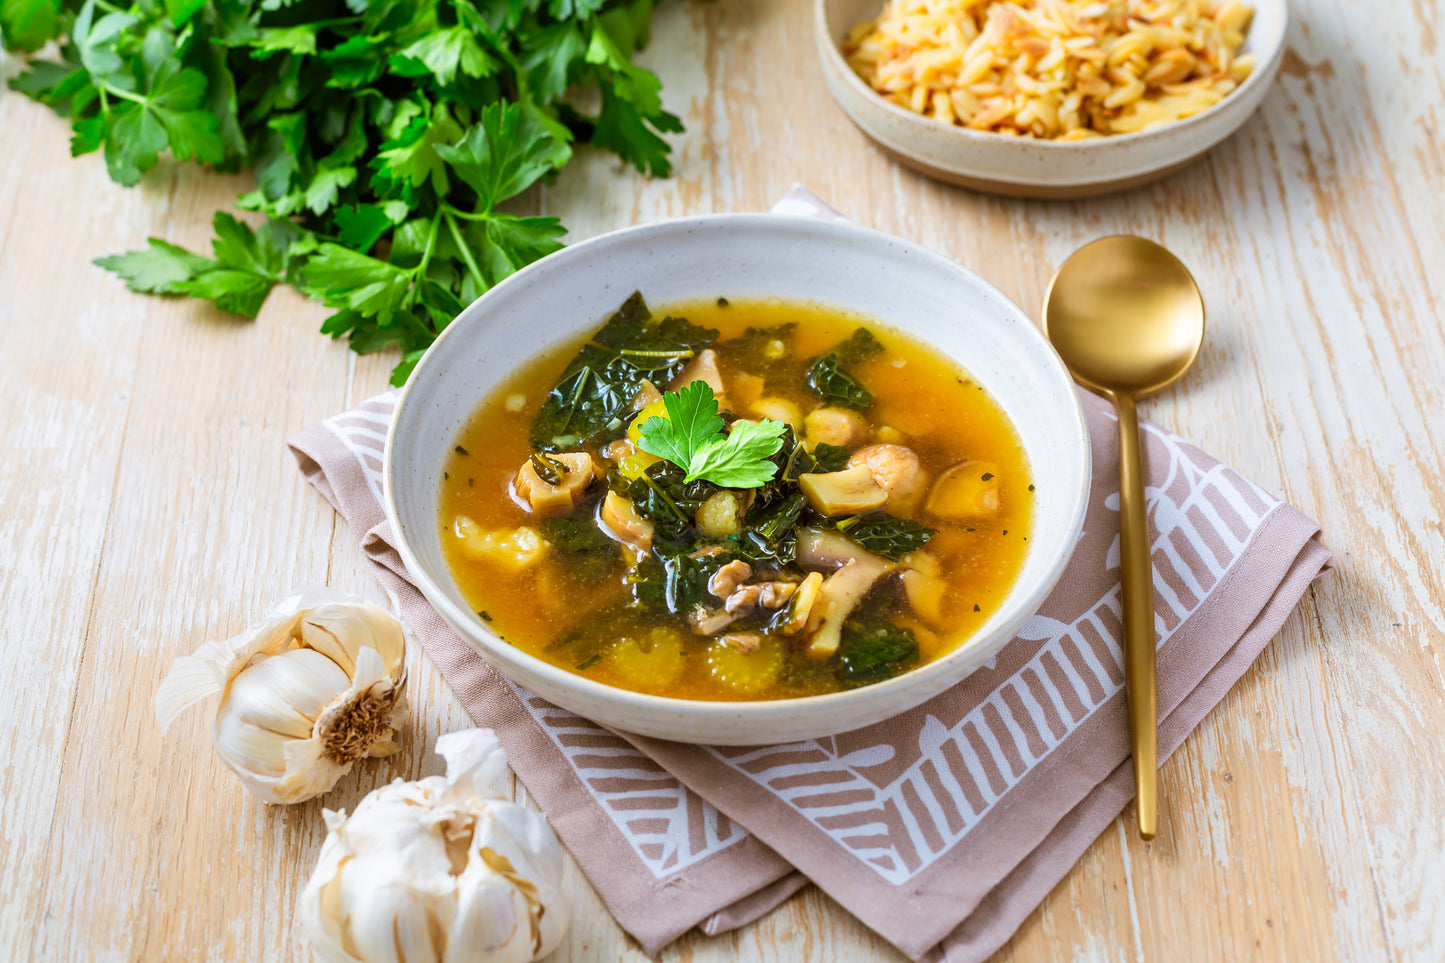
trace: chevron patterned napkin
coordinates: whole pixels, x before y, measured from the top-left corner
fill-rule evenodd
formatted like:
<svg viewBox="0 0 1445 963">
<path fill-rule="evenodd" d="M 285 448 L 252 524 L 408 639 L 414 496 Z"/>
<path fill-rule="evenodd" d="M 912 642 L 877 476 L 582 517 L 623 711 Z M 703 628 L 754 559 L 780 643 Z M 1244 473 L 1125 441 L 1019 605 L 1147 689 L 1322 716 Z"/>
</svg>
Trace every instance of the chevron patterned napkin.
<svg viewBox="0 0 1445 963">
<path fill-rule="evenodd" d="M 380 464 L 395 393 L 390 391 L 300 433 L 290 443 L 304 475 L 346 519 L 403 619 L 478 724 L 495 728 L 513 767 L 622 926 L 651 954 L 694 925 L 714 934 L 756 919 L 811 880 L 912 958 L 965 963 L 984 959 L 1004 942 L 1131 799 L 1132 779 L 1123 684 L 1117 530 L 1117 452 L 1111 408 L 1092 394 L 1080 393 L 1093 443 L 1093 487 L 1083 537 L 1057 589 L 1019 635 L 989 664 L 953 689 L 894 719 L 836 737 L 756 748 L 696 747 L 617 734 L 540 699 L 497 673 L 446 626 L 409 581 L 383 513 Z M 1146 422 L 1147 499 L 1154 538 L 1160 754 L 1166 759 L 1247 669 L 1330 559 L 1315 523 L 1183 440 Z M 841 217 L 797 186 L 773 210 L 798 216 Z"/>
</svg>

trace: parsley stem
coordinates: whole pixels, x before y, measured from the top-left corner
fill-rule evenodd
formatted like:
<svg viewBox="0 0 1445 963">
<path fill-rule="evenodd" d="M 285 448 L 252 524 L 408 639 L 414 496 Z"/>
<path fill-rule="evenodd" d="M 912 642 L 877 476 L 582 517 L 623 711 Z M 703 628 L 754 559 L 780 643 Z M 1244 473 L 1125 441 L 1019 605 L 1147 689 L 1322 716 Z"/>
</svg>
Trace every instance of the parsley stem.
<svg viewBox="0 0 1445 963">
<path fill-rule="evenodd" d="M 118 88 L 102 79 L 98 85 L 98 89 L 103 95 L 107 92 L 117 97 L 139 103 L 143 105 L 148 103 L 147 98 L 125 90 Z"/>
<path fill-rule="evenodd" d="M 440 221 L 442 215 L 440 210 L 432 221 L 423 255 L 414 273 L 418 280 L 424 279 L 426 270 L 433 253 L 438 235 Z"/>
<path fill-rule="evenodd" d="M 448 206 L 442 205 L 441 214 L 446 220 L 449 229 L 462 257 L 471 273 L 484 291 L 489 287 L 485 278 L 478 266 L 466 238 L 459 228 Z"/>
<path fill-rule="evenodd" d="M 442 202 L 439 207 L 450 216 L 467 220 L 488 220 L 492 215 L 488 212 L 465 212 Z"/>
</svg>

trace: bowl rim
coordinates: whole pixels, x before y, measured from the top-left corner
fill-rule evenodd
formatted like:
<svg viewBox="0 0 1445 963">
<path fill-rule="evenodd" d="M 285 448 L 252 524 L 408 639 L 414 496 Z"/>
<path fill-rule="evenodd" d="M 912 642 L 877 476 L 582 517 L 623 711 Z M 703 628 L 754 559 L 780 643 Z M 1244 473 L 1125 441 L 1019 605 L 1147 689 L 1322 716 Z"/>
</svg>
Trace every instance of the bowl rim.
<svg viewBox="0 0 1445 963">
<path fill-rule="evenodd" d="M 922 245 L 852 221 L 769 213 L 717 213 L 668 219 L 614 230 L 572 244 L 511 274 L 463 309 L 424 353 L 400 392 L 388 427 L 382 465 L 384 512 L 406 570 L 427 601 L 472 648 L 502 650 L 551 682 L 609 702 L 619 702 L 644 711 L 686 711 L 695 717 L 735 718 L 784 714 L 878 698 L 878 694 L 916 685 L 920 675 L 942 672 L 950 664 L 973 659 L 977 663 L 951 684 L 973 673 L 1011 641 L 1057 586 L 1075 550 L 1085 521 L 1092 479 L 1092 452 L 1088 427 L 1072 376 L 1037 324 L 1018 305 L 981 276 L 948 257 Z M 501 638 L 469 610 L 456 605 L 425 569 L 411 546 L 397 509 L 397 431 L 426 370 L 465 326 L 456 323 L 469 314 L 485 315 L 490 303 L 531 282 L 532 277 L 627 238 L 694 229 L 725 229 L 731 225 L 764 225 L 829 234 L 862 234 L 872 243 L 901 248 L 940 269 L 965 274 L 1008 310 L 1016 311 L 1043 350 L 1046 363 L 1063 382 L 1073 418 L 1070 433 L 1078 459 L 1082 483 L 1074 493 L 1062 549 L 1047 564 L 1027 597 L 1011 586 L 1000 611 L 1010 615 L 987 632 L 977 631 L 940 657 L 884 681 L 859 688 L 809 696 L 767 700 L 694 700 L 634 691 L 607 684 L 560 668 Z M 988 652 L 978 652 L 979 639 L 990 639 Z M 904 332 L 907 336 L 929 343 L 914 333 Z M 492 666 L 513 681 L 503 667 Z"/>
<path fill-rule="evenodd" d="M 1263 55 L 1245 80 L 1217 103 L 1191 116 L 1137 131 L 1075 141 L 1012 136 L 941 123 L 892 103 L 868 86 L 848 64 L 830 30 L 828 12 L 829 0 L 815 0 L 815 39 L 823 55 L 853 93 L 904 122 L 926 131 L 950 132 L 969 144 L 983 147 L 1010 144 L 1060 153 L 1102 152 L 1116 145 L 1126 147 L 1188 130 L 1207 123 L 1233 103 L 1243 102 L 1256 87 L 1270 83 L 1286 48 L 1290 17 L 1288 0 L 1249 0 L 1256 9 L 1263 4 L 1273 5 L 1280 11 L 1279 30 L 1270 47 L 1250 52 Z M 1078 181 L 1083 185 L 1098 179 Z"/>
</svg>

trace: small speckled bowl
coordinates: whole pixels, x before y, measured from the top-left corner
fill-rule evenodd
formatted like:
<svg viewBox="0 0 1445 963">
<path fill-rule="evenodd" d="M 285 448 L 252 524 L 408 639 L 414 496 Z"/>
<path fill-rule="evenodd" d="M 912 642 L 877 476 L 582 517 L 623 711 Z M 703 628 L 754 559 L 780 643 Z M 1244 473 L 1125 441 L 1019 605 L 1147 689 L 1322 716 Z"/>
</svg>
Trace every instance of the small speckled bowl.
<svg viewBox="0 0 1445 963">
<path fill-rule="evenodd" d="M 993 287 L 955 263 L 907 242 L 853 225 L 786 216 L 741 214 L 689 218 L 627 229 L 578 243 L 523 269 L 474 302 L 451 324 L 419 363 L 397 405 L 386 446 L 384 469 L 386 512 L 411 577 L 435 609 L 484 658 L 517 683 L 561 706 L 608 726 L 659 738 L 696 743 L 747 745 L 788 741 L 854 729 L 902 712 L 955 684 L 995 655 L 1042 603 L 1061 575 L 1082 528 L 1091 474 L 1088 435 L 1071 379 L 1052 348 L 1026 315 Z M 741 702 L 689 701 L 627 691 L 557 668 L 500 639 L 471 609 L 444 562 L 439 514 L 443 461 L 476 408 L 521 364 L 596 329 L 635 288 L 654 306 L 720 296 L 814 302 L 847 310 L 931 344 L 956 361 L 989 391 L 1012 420 L 1039 484 L 1029 548 L 1017 581 L 978 632 L 944 657 L 886 682 L 850 691 L 792 700 Z"/>
<path fill-rule="evenodd" d="M 1010 136 L 942 124 L 891 103 L 870 89 L 847 65 L 840 48 L 852 25 L 878 15 L 884 0 L 815 0 L 815 37 L 824 76 L 831 94 L 852 121 L 898 162 L 940 180 L 991 193 L 1034 198 L 1078 198 L 1132 188 L 1181 169 L 1236 131 L 1258 108 L 1281 64 L 1288 17 L 1287 0 L 1250 0 L 1255 9 L 1243 50 L 1257 54 L 1255 69 L 1238 88 L 1209 109 L 1192 117 L 1139 132 L 1073 142 L 1057 142 Z"/>
</svg>

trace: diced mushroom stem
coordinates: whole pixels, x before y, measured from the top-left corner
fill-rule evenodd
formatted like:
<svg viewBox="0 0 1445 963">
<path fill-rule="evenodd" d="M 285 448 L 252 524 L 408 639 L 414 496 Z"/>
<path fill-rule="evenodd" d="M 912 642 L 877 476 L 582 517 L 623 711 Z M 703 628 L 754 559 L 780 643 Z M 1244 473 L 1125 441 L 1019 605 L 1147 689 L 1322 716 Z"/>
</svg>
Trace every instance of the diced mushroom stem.
<svg viewBox="0 0 1445 963">
<path fill-rule="evenodd" d="M 725 633 L 718 640 L 740 654 L 748 655 L 756 653 L 761 647 L 764 638 L 759 632 L 747 632 L 741 631 Z"/>
<path fill-rule="evenodd" d="M 973 518 L 990 516 L 999 509 L 1000 499 L 998 467 L 992 463 L 970 460 L 954 465 L 938 478 L 930 493 L 925 507 L 929 513 L 946 518 Z"/>
<path fill-rule="evenodd" d="M 845 565 L 864 550 L 858 544 L 837 531 L 799 528 L 797 532 L 796 559 L 801 566 L 809 570 L 835 570 Z"/>
<path fill-rule="evenodd" d="M 743 406 L 751 405 L 760 398 L 765 387 L 765 380 L 761 377 L 750 374 L 742 373 L 733 375 L 729 389 L 729 398 L 736 404 Z"/>
<path fill-rule="evenodd" d="M 559 516 L 570 512 L 581 499 L 597 474 L 595 466 L 590 455 L 585 452 L 573 452 L 543 456 L 550 470 L 556 474 L 557 482 L 553 483 L 541 477 L 531 460 L 523 464 L 513 478 L 511 486 L 515 501 L 524 508 L 543 517 Z"/>
<path fill-rule="evenodd" d="M 650 381 L 644 380 L 633 399 L 632 406 L 632 411 L 639 411 L 653 404 L 662 400 L 662 394 Z"/>
<path fill-rule="evenodd" d="M 841 640 L 841 629 L 852 610 L 867 594 L 877 580 L 893 567 L 877 556 L 865 555 L 851 561 L 828 578 L 823 584 L 816 603 L 812 606 L 807 625 L 809 636 L 806 651 L 809 657 L 819 660 L 829 658 L 836 652 Z"/>
<path fill-rule="evenodd" d="M 702 534 L 709 537 L 721 538 L 741 534 L 743 525 L 743 519 L 752 500 L 752 491 L 736 491 L 725 489 L 713 494 L 700 506 L 695 515 L 695 520 Z"/>
<path fill-rule="evenodd" d="M 877 444 L 860 449 L 851 456 L 848 464 L 853 467 L 864 466 L 871 472 L 875 480 L 887 493 L 887 507 L 896 513 L 907 514 L 921 499 L 927 487 L 928 480 L 916 454 L 910 448 L 895 444 Z"/>
<path fill-rule="evenodd" d="M 706 636 L 715 636 L 734 622 L 737 617 L 725 611 L 710 609 L 700 606 L 690 612 L 689 618 L 696 633 Z"/>
<path fill-rule="evenodd" d="M 734 560 L 724 565 L 710 577 L 708 584 L 708 590 L 715 598 L 726 599 L 736 591 L 737 587 L 746 581 L 752 574 L 752 569 L 749 564 L 741 560 Z"/>
<path fill-rule="evenodd" d="M 650 550 L 655 531 L 653 523 L 640 515 L 631 500 L 614 492 L 608 492 L 598 511 L 599 526 L 604 534 L 636 551 L 645 552 Z"/>
<path fill-rule="evenodd" d="M 943 600 L 946 589 L 946 582 L 938 576 L 917 570 L 906 570 L 901 575 L 901 580 L 908 603 L 915 614 L 931 624 L 941 625 L 943 621 Z"/>
<path fill-rule="evenodd" d="M 721 399 L 726 395 L 724 384 L 718 364 L 718 357 L 715 351 L 709 348 L 702 351 L 687 364 L 669 386 L 669 390 L 676 391 L 696 381 L 701 380 L 708 384 L 719 401 L 720 407 L 723 407 Z"/>
<path fill-rule="evenodd" d="M 795 593 L 799 583 L 774 581 L 761 584 L 761 592 L 757 603 L 764 608 L 774 610 L 781 609 Z"/>
<path fill-rule="evenodd" d="M 454 521 L 453 532 L 463 543 L 463 550 L 472 557 L 489 561 L 519 571 L 533 566 L 545 556 L 548 546 L 536 530 L 525 526 L 512 530 L 485 531 L 469 516 L 459 514 Z"/>
<path fill-rule="evenodd" d="M 811 612 L 817 601 L 824 583 L 824 577 L 821 572 L 810 572 L 798 586 L 791 599 L 786 618 L 776 628 L 781 635 L 797 635 L 807 626 Z"/>
<path fill-rule="evenodd" d="M 765 397 L 757 400 L 751 406 L 751 412 L 765 418 L 786 423 L 796 431 L 800 429 L 802 424 L 802 416 L 799 407 L 794 403 L 785 399 L 774 397 Z"/>
<path fill-rule="evenodd" d="M 860 415 L 849 410 L 835 407 L 819 407 L 808 413 L 804 420 L 805 437 L 810 445 L 825 444 L 841 447 L 849 447 L 863 438 L 868 430 Z"/>
<path fill-rule="evenodd" d="M 821 514 L 830 517 L 866 513 L 883 507 L 888 501 L 888 493 L 877 481 L 867 466 L 859 465 L 836 472 L 805 474 L 799 476 L 799 486 L 810 506 Z"/>
</svg>

